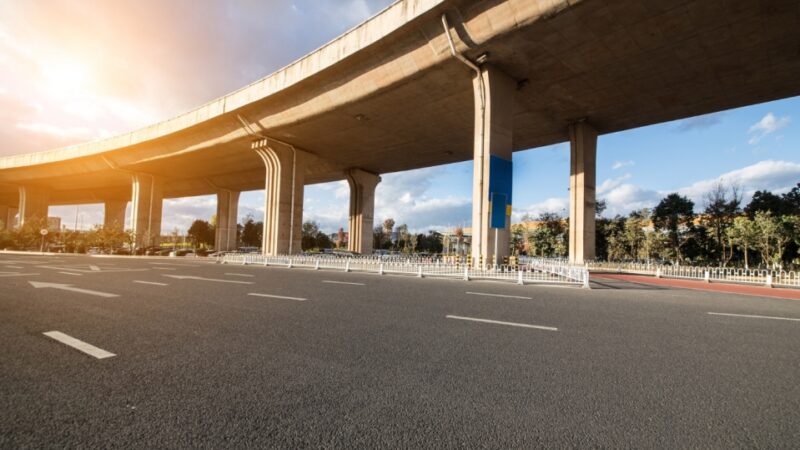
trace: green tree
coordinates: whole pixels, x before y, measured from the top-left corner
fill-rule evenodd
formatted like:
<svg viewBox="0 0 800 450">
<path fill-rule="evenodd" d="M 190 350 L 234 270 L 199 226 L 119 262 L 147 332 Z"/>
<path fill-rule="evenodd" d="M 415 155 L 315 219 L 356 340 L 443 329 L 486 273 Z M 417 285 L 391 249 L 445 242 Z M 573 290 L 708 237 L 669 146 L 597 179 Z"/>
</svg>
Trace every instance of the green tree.
<svg viewBox="0 0 800 450">
<path fill-rule="evenodd" d="M 714 241 L 713 256 L 725 266 L 732 257 L 733 251 L 727 238 L 726 230 L 733 224 L 734 220 L 740 211 L 741 195 L 739 187 L 735 185 L 728 187 L 720 180 L 705 196 L 706 206 L 702 216 L 702 223 L 707 229 Z"/>
<path fill-rule="evenodd" d="M 215 240 L 214 229 L 210 223 L 206 221 L 197 219 L 193 222 L 187 231 L 187 235 L 190 239 L 195 247 L 210 245 Z"/>
<path fill-rule="evenodd" d="M 774 216 L 778 216 L 787 215 L 792 213 L 792 204 L 783 197 L 774 194 L 768 191 L 756 191 L 753 196 L 750 202 L 744 209 L 745 213 L 752 219 L 754 219 L 757 212 L 770 212 Z"/>
<path fill-rule="evenodd" d="M 756 211 L 754 222 L 757 232 L 756 247 L 761 254 L 763 263 L 768 266 L 777 267 L 782 267 L 784 252 L 787 244 L 793 240 L 795 232 L 794 225 L 794 219 L 789 216 L 785 216 L 775 217 L 770 211 Z"/>
<path fill-rule="evenodd" d="M 669 243 L 669 247 L 674 257 L 679 261 L 684 260 L 683 249 L 694 230 L 694 203 L 687 198 L 676 193 L 672 193 L 660 201 L 653 211 L 652 220 L 655 227 L 666 232 Z"/>
<path fill-rule="evenodd" d="M 248 214 L 244 219 L 242 224 L 240 240 L 243 246 L 256 247 L 261 247 L 263 232 L 263 222 L 256 222 L 252 214 Z"/>
<path fill-rule="evenodd" d="M 737 246 L 742 250 L 745 268 L 749 268 L 749 250 L 755 247 L 758 237 L 758 230 L 754 222 L 746 216 L 741 216 L 735 218 L 731 227 L 726 230 L 726 234 L 729 240 L 732 244 Z"/>
</svg>

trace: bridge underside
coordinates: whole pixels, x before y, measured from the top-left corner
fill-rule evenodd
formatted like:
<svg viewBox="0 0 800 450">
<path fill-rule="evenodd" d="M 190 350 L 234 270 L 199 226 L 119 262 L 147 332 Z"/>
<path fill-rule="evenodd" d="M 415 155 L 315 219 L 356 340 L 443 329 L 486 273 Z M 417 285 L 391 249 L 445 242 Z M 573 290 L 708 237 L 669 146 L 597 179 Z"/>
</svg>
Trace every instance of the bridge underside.
<svg viewBox="0 0 800 450">
<path fill-rule="evenodd" d="M 237 191 L 265 188 L 265 166 L 251 145 L 261 134 L 287 142 L 305 153 L 304 183 L 309 184 L 344 179 L 346 170 L 357 168 L 375 175 L 474 159 L 474 72 L 449 54 L 439 16 L 448 13 L 457 45 L 471 61 L 486 54 L 486 64 L 509 76 L 517 84 L 513 100 L 499 107 L 512 109 L 512 152 L 568 141 L 570 124 L 586 119 L 599 135 L 777 99 L 800 95 L 800 3 L 793 0 L 614 1 L 586 0 L 541 17 L 524 26 L 482 42 L 484 31 L 538 6 L 538 2 L 497 0 L 480 2 L 456 0 L 422 17 L 413 32 L 395 33 L 348 59 L 358 70 L 329 69 L 279 93 L 162 138 L 97 155 L 56 163 L 3 170 L 0 202 L 15 207 L 18 185 L 47 185 L 51 204 L 67 204 L 112 198 L 130 198 L 131 173 L 146 173 L 162 179 L 165 198 L 216 193 L 221 189 Z M 299 113 L 310 105 L 337 100 L 325 98 L 331 92 L 346 95 L 352 83 L 381 86 L 368 94 L 304 117 Z M 380 80 L 394 76 L 398 70 L 408 72 L 400 81 L 383 87 Z"/>
</svg>

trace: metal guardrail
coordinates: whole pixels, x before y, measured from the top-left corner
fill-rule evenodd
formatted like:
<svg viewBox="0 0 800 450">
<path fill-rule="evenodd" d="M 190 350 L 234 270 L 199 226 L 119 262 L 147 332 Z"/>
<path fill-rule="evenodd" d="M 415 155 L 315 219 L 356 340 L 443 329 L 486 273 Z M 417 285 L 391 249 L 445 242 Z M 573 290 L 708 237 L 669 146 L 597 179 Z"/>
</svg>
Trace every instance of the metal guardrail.
<svg viewBox="0 0 800 450">
<path fill-rule="evenodd" d="M 468 280 L 477 279 L 506 281 L 521 284 L 556 284 L 588 287 L 588 269 L 549 262 L 536 262 L 514 265 L 501 265 L 485 267 L 472 267 L 464 263 L 451 263 L 431 258 L 396 258 L 386 259 L 375 256 L 360 256 L 343 258 L 320 256 L 267 256 L 249 253 L 229 253 L 218 259 L 219 263 L 230 264 L 276 266 L 289 268 L 298 267 L 318 270 L 323 269 L 384 274 L 400 274 L 421 277 L 439 277 Z"/>
<path fill-rule="evenodd" d="M 771 287 L 775 286 L 800 288 L 800 272 L 793 271 L 715 267 L 680 266 L 662 265 L 642 263 L 621 263 L 591 262 L 586 265 L 590 271 L 606 270 L 627 273 L 650 275 L 658 277 L 700 280 L 710 282 L 720 282 L 750 284 Z"/>
</svg>

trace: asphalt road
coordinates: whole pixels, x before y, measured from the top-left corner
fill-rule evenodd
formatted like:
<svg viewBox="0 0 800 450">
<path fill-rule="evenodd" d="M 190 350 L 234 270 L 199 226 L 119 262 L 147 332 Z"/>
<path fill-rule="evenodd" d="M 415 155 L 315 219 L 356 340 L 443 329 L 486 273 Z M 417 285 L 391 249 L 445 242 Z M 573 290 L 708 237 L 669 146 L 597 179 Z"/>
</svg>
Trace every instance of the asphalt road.
<svg viewBox="0 0 800 450">
<path fill-rule="evenodd" d="M 218 265 L 181 259 L 112 259 L 75 256 L 52 257 L 0 254 L 0 448 L 60 448 L 417 447 L 559 448 L 564 447 L 689 448 L 797 448 L 800 438 L 800 321 L 753 316 L 800 319 L 800 302 L 614 282 L 591 290 L 248 266 Z M 54 330 L 116 355 L 101 360 L 43 334 Z M 537 328 L 471 320 L 509 322 Z"/>
</svg>

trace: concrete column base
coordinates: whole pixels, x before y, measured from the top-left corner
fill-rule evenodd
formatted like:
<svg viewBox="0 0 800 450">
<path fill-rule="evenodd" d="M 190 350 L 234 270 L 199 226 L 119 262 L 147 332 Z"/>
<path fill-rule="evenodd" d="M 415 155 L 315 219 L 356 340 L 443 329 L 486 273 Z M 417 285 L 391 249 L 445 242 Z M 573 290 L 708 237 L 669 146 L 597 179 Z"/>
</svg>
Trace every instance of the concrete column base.
<svg viewBox="0 0 800 450">
<path fill-rule="evenodd" d="M 371 254 L 373 250 L 374 196 L 376 187 L 381 180 L 380 176 L 358 169 L 352 169 L 346 172 L 347 179 L 350 189 L 349 231 L 348 250 L 360 254 Z"/>
<path fill-rule="evenodd" d="M 596 159 L 597 131 L 584 121 L 574 123 L 569 126 L 570 146 L 570 203 L 569 226 L 569 263 L 581 265 L 595 258 L 595 224 L 596 202 L 595 194 L 596 178 Z"/>
<path fill-rule="evenodd" d="M 252 147 L 262 159 L 266 167 L 265 211 L 262 254 L 269 256 L 284 254 L 294 254 L 302 252 L 302 220 L 306 154 L 300 150 L 264 139 L 253 143 Z"/>
<path fill-rule="evenodd" d="M 217 195 L 216 225 L 215 232 L 215 251 L 233 251 L 238 248 L 237 235 L 237 227 L 238 203 L 240 194 L 238 191 L 222 190 L 218 190 Z"/>
<path fill-rule="evenodd" d="M 104 228 L 113 228 L 119 230 L 124 230 L 125 226 L 125 214 L 128 202 L 125 200 L 108 200 L 104 202 Z"/>
<path fill-rule="evenodd" d="M 132 179 L 132 204 L 131 221 L 135 247 L 140 248 L 157 245 L 160 243 L 163 200 L 163 182 L 154 176 L 146 174 L 133 174 Z"/>
<path fill-rule="evenodd" d="M 48 209 L 49 193 L 47 189 L 42 187 L 23 186 L 19 188 L 19 194 L 20 198 L 19 203 L 19 226 L 23 226 L 28 221 L 36 219 L 43 220 L 45 227 L 48 216 Z"/>
</svg>

